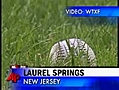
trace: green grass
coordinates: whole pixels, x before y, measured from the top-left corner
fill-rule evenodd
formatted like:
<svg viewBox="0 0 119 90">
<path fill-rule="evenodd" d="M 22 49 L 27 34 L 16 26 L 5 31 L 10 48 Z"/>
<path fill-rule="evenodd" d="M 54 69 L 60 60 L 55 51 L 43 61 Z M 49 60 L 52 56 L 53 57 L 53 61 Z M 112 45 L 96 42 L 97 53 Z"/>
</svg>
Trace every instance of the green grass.
<svg viewBox="0 0 119 90">
<path fill-rule="evenodd" d="M 56 42 L 60 40 L 61 40 L 74 37 L 78 37 L 85 41 L 95 51 L 98 65 L 101 66 L 117 66 L 117 26 L 113 25 L 106 24 L 104 25 L 87 25 L 85 22 L 81 23 L 83 20 L 87 20 L 87 18 L 75 18 L 67 17 L 63 12 L 64 8 L 69 5 L 117 5 L 117 1 L 115 0 L 66 0 L 46 0 L 48 1 L 42 0 L 2 0 L 2 90 L 7 90 L 6 87 L 6 83 L 5 78 L 6 70 L 9 69 L 9 65 L 14 64 L 26 64 L 29 66 L 49 66 L 48 56 L 52 45 Z M 73 61 L 77 62 L 77 59 Z"/>
</svg>

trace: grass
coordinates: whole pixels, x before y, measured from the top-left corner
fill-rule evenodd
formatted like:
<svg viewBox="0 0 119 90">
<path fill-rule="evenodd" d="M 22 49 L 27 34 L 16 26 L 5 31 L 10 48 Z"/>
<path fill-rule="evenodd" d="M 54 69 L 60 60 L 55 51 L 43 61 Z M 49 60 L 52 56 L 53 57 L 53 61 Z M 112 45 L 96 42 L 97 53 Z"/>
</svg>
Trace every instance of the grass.
<svg viewBox="0 0 119 90">
<path fill-rule="evenodd" d="M 92 47 L 96 54 L 97 62 L 99 66 L 117 66 L 117 26 L 115 25 L 106 24 L 96 25 L 94 23 L 90 25 L 86 22 L 84 21 L 89 19 L 87 18 L 73 18 L 65 16 L 63 12 L 64 8 L 69 5 L 92 5 L 96 6 L 100 5 L 104 6 L 105 5 L 112 5 L 116 6 L 118 1 L 114 0 L 95 0 L 83 0 L 72 0 L 68 1 L 64 0 L 46 0 L 48 1 L 42 0 L 2 0 L 2 90 L 7 90 L 6 87 L 6 83 L 5 78 L 6 70 L 9 69 L 9 65 L 14 64 L 22 64 L 22 65 L 26 64 L 29 66 L 49 66 L 48 56 L 52 45 L 58 41 L 61 40 L 74 37 L 78 37 L 85 41 L 85 42 L 89 44 L 90 47 Z M 74 61 L 77 62 L 77 60 Z"/>
</svg>

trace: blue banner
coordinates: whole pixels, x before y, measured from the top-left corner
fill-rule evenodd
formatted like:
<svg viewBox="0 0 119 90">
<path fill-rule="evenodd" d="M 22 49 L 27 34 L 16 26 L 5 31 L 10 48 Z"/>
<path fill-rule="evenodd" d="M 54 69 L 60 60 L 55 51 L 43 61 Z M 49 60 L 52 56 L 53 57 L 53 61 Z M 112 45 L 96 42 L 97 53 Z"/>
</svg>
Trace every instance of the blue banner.
<svg viewBox="0 0 119 90">
<path fill-rule="evenodd" d="M 14 79 L 16 79 L 18 80 L 14 83 L 10 81 L 11 83 L 11 90 L 107 90 L 105 89 L 112 90 L 119 90 L 119 76 L 109 76 L 111 77 L 107 76 L 97 76 L 99 77 L 95 76 L 96 77 L 92 76 L 74 76 L 76 77 L 70 76 L 50 76 L 46 71 L 48 70 L 46 69 L 47 70 L 43 72 L 48 74 L 47 75 L 49 75 L 49 76 L 36 76 L 36 71 L 35 73 L 31 70 L 37 70 L 39 69 L 27 68 L 25 69 L 12 69 L 11 73 L 8 78 L 14 81 Z M 31 75 L 31 72 L 28 72 L 28 70 L 32 71 L 32 73 Z M 33 77 L 33 72 L 34 74 L 34 75 Z M 38 72 L 37 73 L 38 75 Z"/>
<path fill-rule="evenodd" d="M 50 90 L 48 89 L 55 90 L 63 90 L 61 89 L 66 90 L 106 90 L 104 89 L 113 90 L 119 90 L 119 77 L 52 77 L 48 76 L 50 77 L 21 77 L 21 79 L 16 82 L 18 83 L 13 83 L 12 86 L 13 89 L 11 90 L 35 90 L 33 89 L 38 90 Z M 49 80 L 54 80 L 53 83 Z M 34 82 L 34 80 L 37 81 L 39 82 Z M 58 83 L 57 80 L 60 80 Z M 43 81 L 44 79 L 44 83 Z"/>
<path fill-rule="evenodd" d="M 65 11 L 65 12 L 67 16 L 76 17 L 86 17 L 101 16 L 109 16 L 107 17 L 111 16 L 118 17 L 119 15 L 119 7 L 117 6 L 70 6 L 66 8 Z"/>
</svg>

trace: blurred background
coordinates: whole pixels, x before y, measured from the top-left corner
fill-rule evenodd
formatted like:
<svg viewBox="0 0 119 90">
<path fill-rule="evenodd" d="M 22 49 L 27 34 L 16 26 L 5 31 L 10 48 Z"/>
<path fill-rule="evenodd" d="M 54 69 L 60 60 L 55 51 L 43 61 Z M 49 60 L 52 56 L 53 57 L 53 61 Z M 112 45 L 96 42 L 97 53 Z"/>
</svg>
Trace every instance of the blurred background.
<svg viewBox="0 0 119 90">
<path fill-rule="evenodd" d="M 85 41 L 92 48 L 96 54 L 96 55 L 98 66 L 117 66 L 117 18 L 115 17 L 81 17 L 77 18 L 67 17 L 64 13 L 64 9 L 68 6 L 80 5 L 81 6 L 117 6 L 117 0 L 2 0 L 2 90 L 7 90 L 7 85 L 6 80 L 5 82 L 6 77 L 5 75 L 7 70 L 9 69 L 9 65 L 16 64 L 22 64 L 22 65 L 26 64 L 29 66 L 50 66 L 48 58 L 50 50 L 53 44 L 59 41 L 64 39 L 76 37 L 81 39 Z M 75 62 L 78 62 L 78 60 L 75 60 Z M 75 65 L 78 66 L 78 63 Z"/>
</svg>

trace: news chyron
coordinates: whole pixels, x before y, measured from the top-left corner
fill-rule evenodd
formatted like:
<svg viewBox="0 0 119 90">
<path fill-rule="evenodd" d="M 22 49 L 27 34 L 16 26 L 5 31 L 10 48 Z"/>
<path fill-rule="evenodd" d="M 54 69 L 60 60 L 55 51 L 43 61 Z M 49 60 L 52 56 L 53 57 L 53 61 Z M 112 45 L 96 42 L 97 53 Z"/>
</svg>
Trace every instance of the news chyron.
<svg viewBox="0 0 119 90">
<path fill-rule="evenodd" d="M 8 82 L 11 81 L 14 83 L 16 83 L 22 78 L 20 77 L 24 77 L 23 80 L 21 80 L 23 84 L 36 84 L 45 85 L 45 84 L 49 85 L 53 85 L 57 84 L 57 85 L 59 84 L 60 86 L 60 82 L 62 82 L 60 78 L 57 77 L 63 77 L 61 76 L 66 77 L 64 76 L 68 77 L 66 76 L 73 77 L 77 76 L 81 77 L 84 76 L 84 69 L 79 68 L 81 69 L 79 69 L 75 68 L 77 69 L 73 68 L 73 69 L 68 68 L 62 69 L 64 68 L 29 68 L 26 66 L 14 65 L 16 66 L 12 65 L 14 66 L 10 66 L 10 70 L 11 68 L 12 70 L 7 79 Z M 47 77 L 51 76 L 50 77 L 52 78 L 45 78 Z M 38 78 L 40 77 L 46 77 L 44 78 Z M 29 78 L 24 78 L 26 77 L 31 77 Z M 32 77 L 36 77 L 37 78 L 32 78 Z"/>
</svg>

